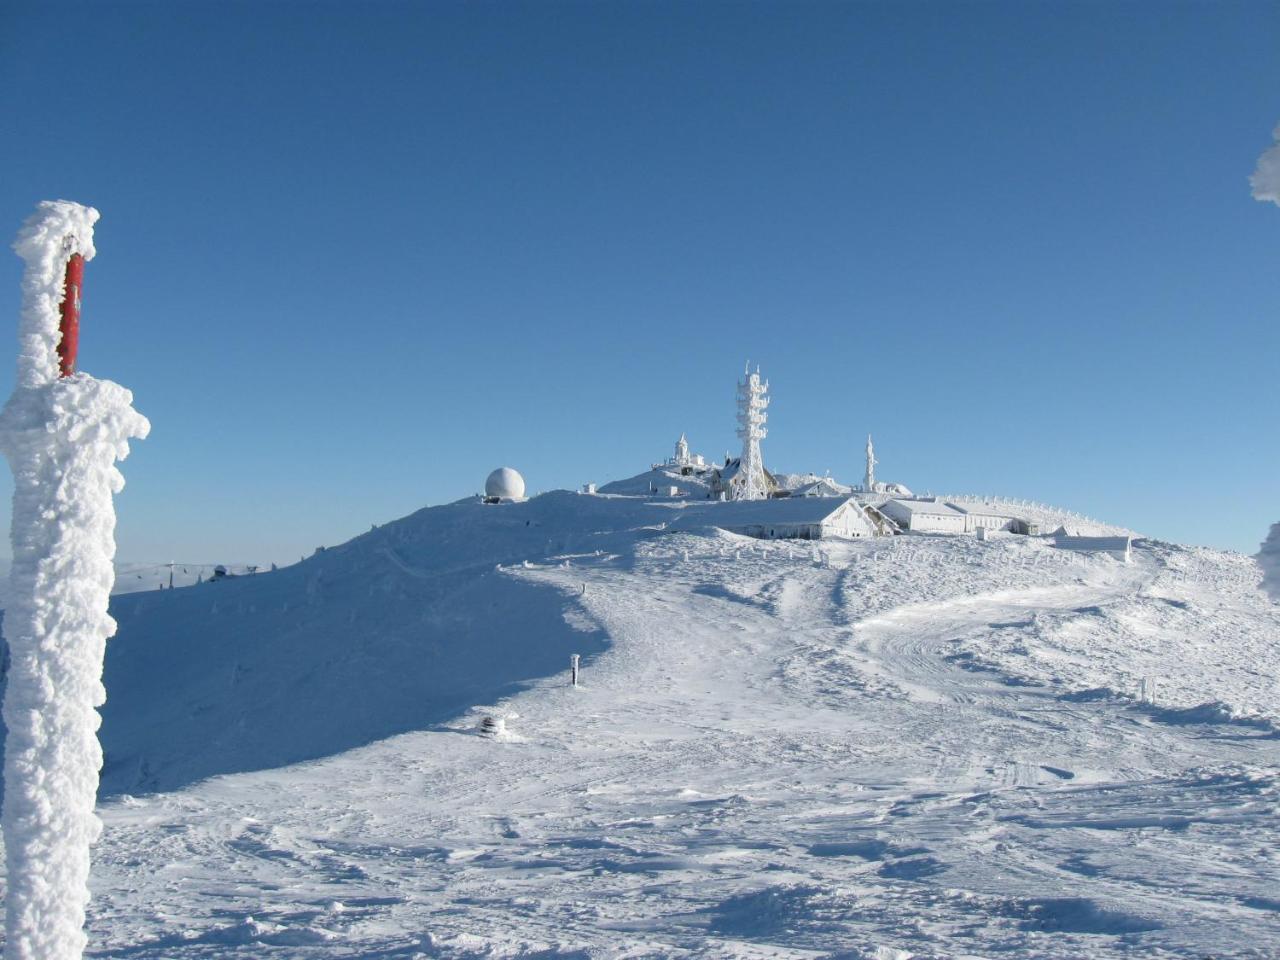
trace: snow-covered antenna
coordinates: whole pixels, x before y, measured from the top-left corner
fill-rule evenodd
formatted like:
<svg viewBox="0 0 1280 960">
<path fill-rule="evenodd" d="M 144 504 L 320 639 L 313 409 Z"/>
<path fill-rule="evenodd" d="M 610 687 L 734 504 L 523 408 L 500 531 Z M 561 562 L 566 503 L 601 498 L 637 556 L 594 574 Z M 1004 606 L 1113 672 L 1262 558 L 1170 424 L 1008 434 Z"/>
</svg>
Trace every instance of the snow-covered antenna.
<svg viewBox="0 0 1280 960">
<path fill-rule="evenodd" d="M 102 830 L 94 808 L 103 754 L 98 739 L 105 643 L 117 628 L 107 609 L 114 578 L 115 522 L 113 496 L 124 484 L 114 462 L 127 456 L 129 439 L 146 437 L 150 424 L 132 408 L 132 393 L 119 385 L 74 372 L 83 263 L 92 258 L 96 210 L 66 201 L 43 201 L 21 230 L 13 248 L 24 261 L 16 389 L 0 415 L 0 446 L 16 477 L 10 530 L 13 556 L 4 631 L 11 655 L 3 712 L 6 727 L 3 832 L 7 870 L 5 955 L 53 960 L 77 960 L 83 955 L 91 844 Z"/>
<path fill-rule="evenodd" d="M 866 455 L 866 470 L 864 480 L 864 492 L 869 493 L 875 493 L 875 467 L 878 463 L 874 453 L 874 448 L 871 434 L 868 434 L 865 451 Z"/>
<path fill-rule="evenodd" d="M 734 499 L 743 500 L 765 499 L 768 495 L 768 484 L 765 476 L 759 442 L 767 436 L 767 409 L 769 402 L 767 381 L 761 382 L 758 365 L 755 373 L 745 373 L 744 380 L 738 384 L 737 398 L 738 404 L 738 435 L 743 441 L 743 450 L 739 466 L 739 483 L 734 489 Z"/>
</svg>

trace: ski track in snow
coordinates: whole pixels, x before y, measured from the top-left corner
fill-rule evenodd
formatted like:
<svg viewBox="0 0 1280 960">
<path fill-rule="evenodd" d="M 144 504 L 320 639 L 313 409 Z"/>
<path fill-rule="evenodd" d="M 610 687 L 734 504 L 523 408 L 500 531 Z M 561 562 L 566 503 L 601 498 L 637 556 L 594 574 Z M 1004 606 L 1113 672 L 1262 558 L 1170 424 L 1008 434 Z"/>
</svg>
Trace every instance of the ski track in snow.
<svg viewBox="0 0 1280 960">
<path fill-rule="evenodd" d="M 681 534 L 635 542 L 633 554 L 555 556 L 502 574 L 562 595 L 568 622 L 588 621 L 608 634 L 610 649 L 584 663 L 582 688 L 552 676 L 501 703 L 510 733 L 491 740 L 472 733 L 478 714 L 294 767 L 214 778 L 181 791 L 101 803 L 106 835 L 95 851 L 90 955 L 129 958 L 284 957 L 1274 957 L 1280 953 L 1275 643 L 1280 617 L 1256 592 L 1257 573 L 1245 558 L 1144 542 L 1132 563 L 1059 552 L 1032 538 L 908 538 L 806 546 Z M 1160 677 L 1160 705 L 1136 702 L 1140 678 Z M 1178 712 L 1214 700 L 1222 707 Z"/>
</svg>

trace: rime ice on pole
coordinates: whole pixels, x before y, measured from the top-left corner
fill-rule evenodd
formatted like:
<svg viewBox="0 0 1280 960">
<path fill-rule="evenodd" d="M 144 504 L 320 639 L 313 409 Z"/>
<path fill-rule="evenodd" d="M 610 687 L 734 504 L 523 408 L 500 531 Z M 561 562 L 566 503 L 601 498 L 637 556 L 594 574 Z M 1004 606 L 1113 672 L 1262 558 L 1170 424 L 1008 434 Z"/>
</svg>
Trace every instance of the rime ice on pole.
<svg viewBox="0 0 1280 960">
<path fill-rule="evenodd" d="M 119 385 L 80 373 L 59 379 L 59 314 L 66 262 L 74 252 L 90 261 L 97 210 L 65 201 L 42 202 L 20 232 L 13 248 L 27 262 L 22 285 L 17 386 L 0 416 L 0 446 L 14 473 L 11 598 L 3 623 L 11 661 L 2 713 L 7 727 L 3 824 L 7 869 L 5 957 L 9 960 L 71 960 L 81 957 L 86 943 L 83 927 L 88 900 L 89 852 L 102 827 L 93 810 L 103 756 L 97 737 L 105 644 L 117 626 L 106 610 L 114 578 L 114 495 L 124 484 L 114 462 L 127 456 L 129 439 L 146 437 L 150 423 L 132 408 L 132 393 Z"/>
</svg>

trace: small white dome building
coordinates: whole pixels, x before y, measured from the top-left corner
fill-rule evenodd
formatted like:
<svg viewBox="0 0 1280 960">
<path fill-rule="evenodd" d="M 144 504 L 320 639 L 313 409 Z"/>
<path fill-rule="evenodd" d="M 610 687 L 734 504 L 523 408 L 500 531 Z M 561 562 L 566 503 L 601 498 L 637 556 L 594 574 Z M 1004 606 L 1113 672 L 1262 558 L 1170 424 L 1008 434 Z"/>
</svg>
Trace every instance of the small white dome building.
<svg viewBox="0 0 1280 960">
<path fill-rule="evenodd" d="M 512 468 L 504 466 L 494 470 L 489 475 L 485 484 L 485 498 L 491 500 L 519 500 L 524 498 L 525 490 L 525 481 L 519 472 Z"/>
</svg>

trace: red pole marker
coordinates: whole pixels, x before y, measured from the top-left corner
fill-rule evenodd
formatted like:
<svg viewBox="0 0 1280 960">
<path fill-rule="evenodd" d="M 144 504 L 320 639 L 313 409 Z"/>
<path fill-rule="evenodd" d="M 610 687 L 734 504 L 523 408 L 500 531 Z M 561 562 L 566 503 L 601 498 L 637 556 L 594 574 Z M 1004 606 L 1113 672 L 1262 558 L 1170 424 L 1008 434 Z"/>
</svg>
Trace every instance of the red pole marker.
<svg viewBox="0 0 1280 960">
<path fill-rule="evenodd" d="M 61 316 L 60 325 L 61 336 L 57 349 L 59 357 L 60 377 L 68 377 L 74 373 L 78 347 L 79 325 L 84 268 L 84 258 L 78 253 L 72 253 L 66 265 L 64 288 L 64 297 L 60 309 Z"/>
</svg>

